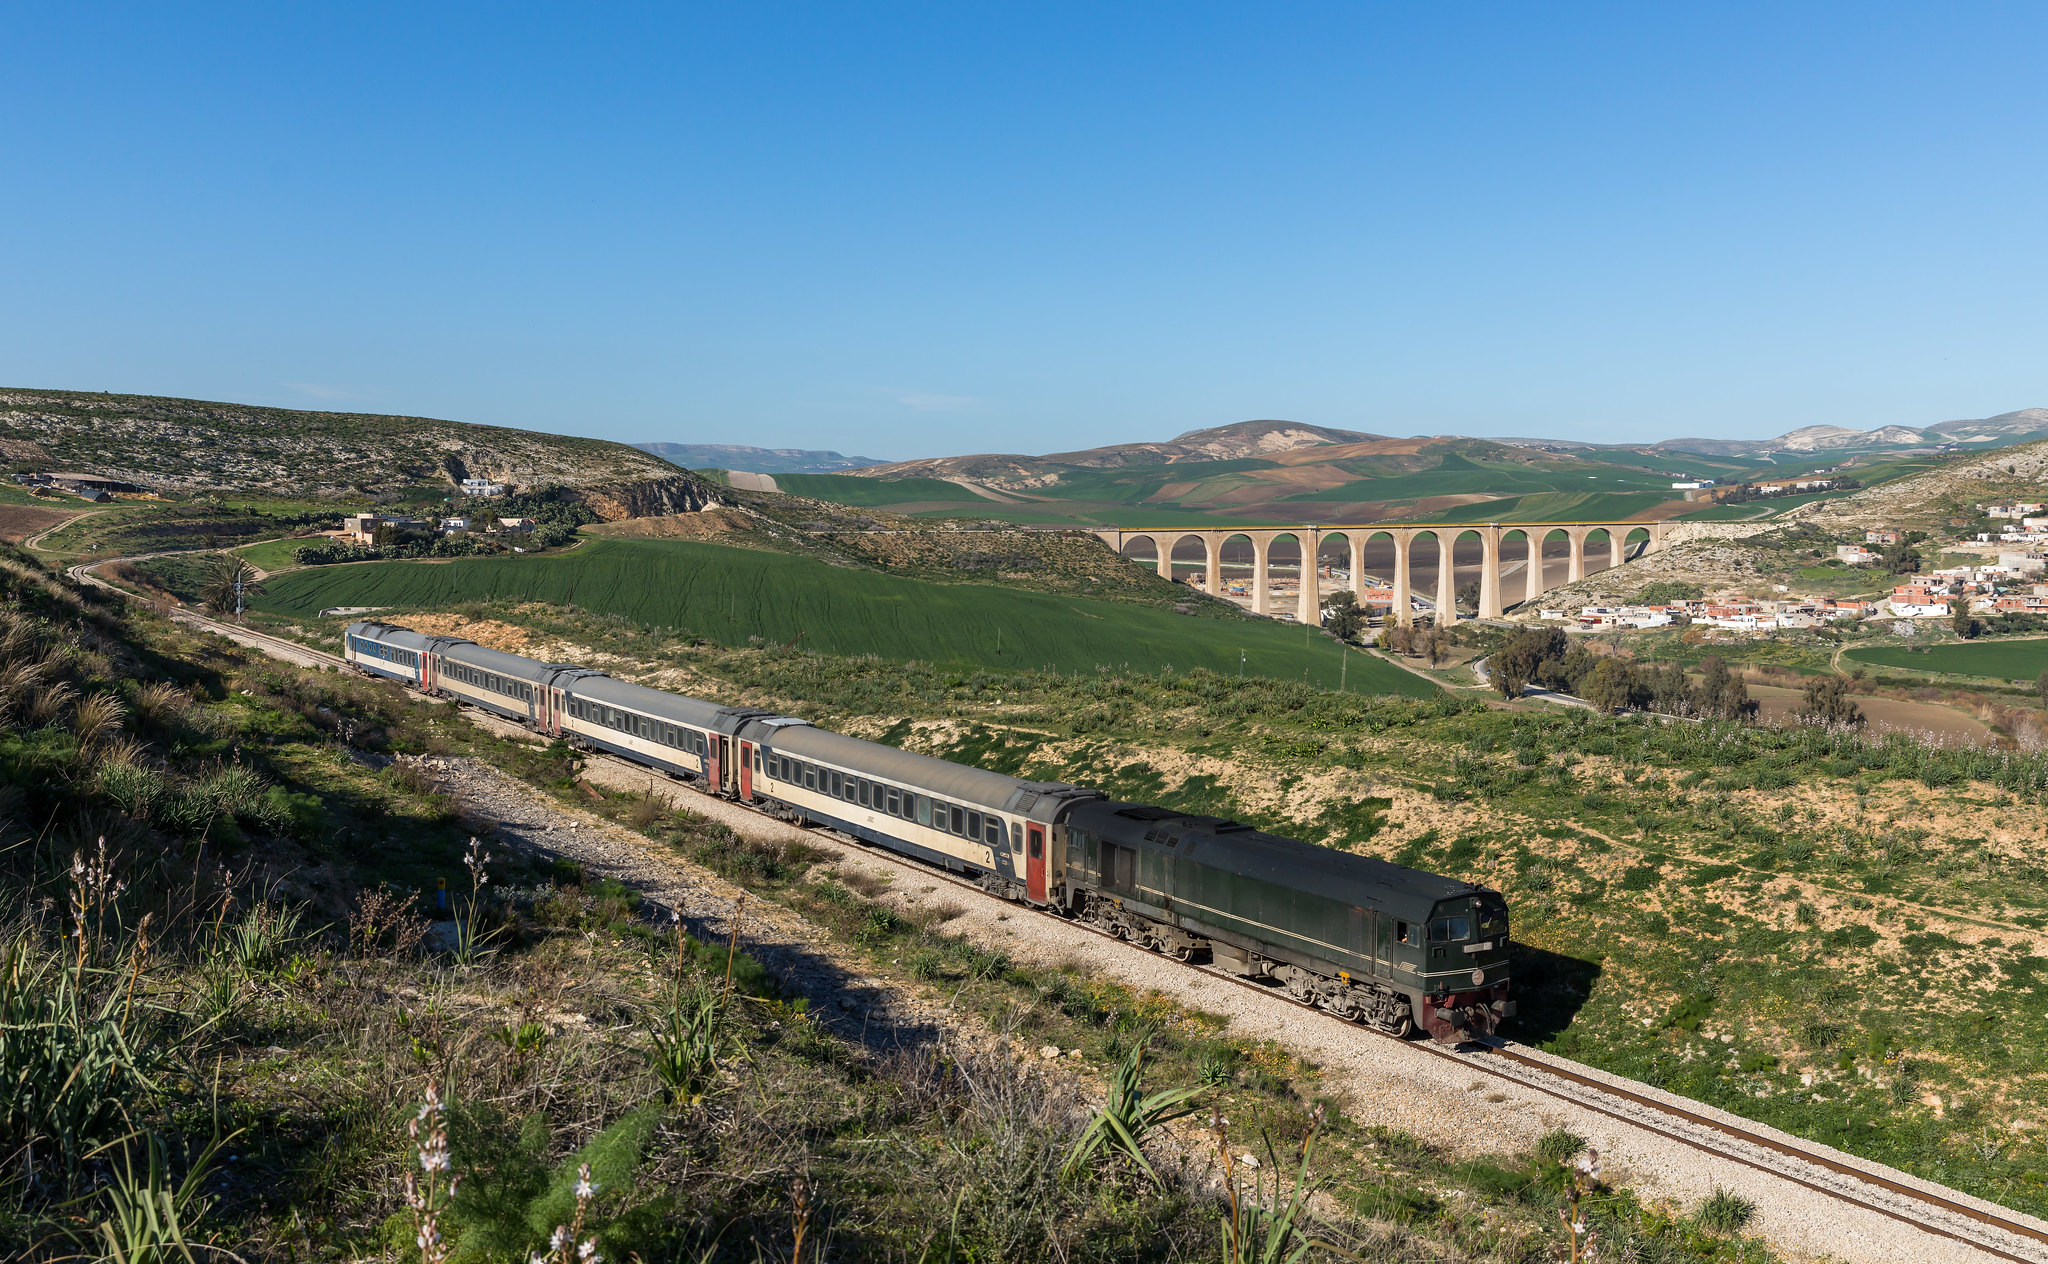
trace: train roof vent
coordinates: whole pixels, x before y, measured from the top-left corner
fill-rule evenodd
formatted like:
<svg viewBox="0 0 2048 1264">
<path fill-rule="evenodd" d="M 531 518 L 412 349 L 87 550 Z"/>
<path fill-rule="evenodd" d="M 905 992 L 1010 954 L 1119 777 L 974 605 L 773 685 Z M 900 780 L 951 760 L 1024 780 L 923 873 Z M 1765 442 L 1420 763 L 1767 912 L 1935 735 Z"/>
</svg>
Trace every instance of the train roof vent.
<svg viewBox="0 0 2048 1264">
<path fill-rule="evenodd" d="M 1036 804 L 1040 796 L 1036 791 L 1020 791 L 1014 805 L 1010 810 L 1017 812 L 1029 812 Z"/>
<path fill-rule="evenodd" d="M 777 716 L 761 720 L 760 722 L 772 728 L 776 728 L 792 726 L 811 726 L 811 722 L 797 718 Z"/>
<path fill-rule="evenodd" d="M 1147 805 L 1133 805 L 1117 809 L 1115 814 L 1133 820 L 1154 822 L 1179 818 L 1182 814 L 1158 807 Z"/>
</svg>

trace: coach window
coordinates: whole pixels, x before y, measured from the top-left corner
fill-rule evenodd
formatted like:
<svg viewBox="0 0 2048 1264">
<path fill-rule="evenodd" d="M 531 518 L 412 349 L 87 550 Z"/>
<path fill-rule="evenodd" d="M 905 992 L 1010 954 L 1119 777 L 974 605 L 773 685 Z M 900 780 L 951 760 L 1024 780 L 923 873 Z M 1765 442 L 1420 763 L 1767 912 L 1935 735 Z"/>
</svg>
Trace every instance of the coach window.
<svg viewBox="0 0 2048 1264">
<path fill-rule="evenodd" d="M 931 825 L 932 809 L 931 801 L 925 796 L 918 794 L 915 798 L 915 819 L 917 823 L 927 826 Z"/>
<path fill-rule="evenodd" d="M 965 810 L 958 806 L 954 806 L 951 810 L 951 832 L 957 835 L 965 833 Z"/>
<path fill-rule="evenodd" d="M 979 839 L 982 834 L 982 817 L 979 811 L 968 811 L 964 836 L 971 839 Z"/>
<path fill-rule="evenodd" d="M 1002 822 L 997 818 L 991 816 L 986 818 L 984 836 L 983 841 L 992 848 L 1000 848 L 1002 844 Z"/>
<path fill-rule="evenodd" d="M 900 790 L 895 787 L 887 787 L 885 794 L 885 810 L 892 816 L 902 816 Z"/>
<path fill-rule="evenodd" d="M 1021 823 L 1011 823 L 1013 850 L 1020 855 L 1024 850 L 1023 828 Z"/>
</svg>

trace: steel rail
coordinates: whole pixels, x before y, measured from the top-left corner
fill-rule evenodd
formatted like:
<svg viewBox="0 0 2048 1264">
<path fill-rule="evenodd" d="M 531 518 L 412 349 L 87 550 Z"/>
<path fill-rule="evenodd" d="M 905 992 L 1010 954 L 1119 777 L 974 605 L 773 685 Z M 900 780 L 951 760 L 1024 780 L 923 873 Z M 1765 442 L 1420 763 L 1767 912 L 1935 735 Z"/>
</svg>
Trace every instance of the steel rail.
<svg viewBox="0 0 2048 1264">
<path fill-rule="evenodd" d="M 1316 1013 L 1351 1030 L 1398 1042 L 1401 1046 L 1540 1092 L 1698 1151 L 1739 1164 L 1809 1190 L 2017 1264 L 2040 1264 L 2042 1257 L 2030 1258 L 1827 1185 L 1589 1099 L 1603 1095 L 1880 1189 L 2003 1233 L 2048 1245 L 2048 1233 L 1875 1173 L 1517 1052 L 1504 1041 L 1481 1043 L 1475 1052 L 1447 1050 L 1341 1019 L 1317 1006 L 1224 971 L 1184 962 L 1188 968 L 1270 999 Z M 711 794 L 692 783 L 668 777 L 674 784 L 794 828 L 877 853 L 989 900 L 1011 903 L 950 871 L 823 826 L 795 824 L 759 806 Z M 287 640 L 180 611 L 185 620 L 222 635 L 238 634 L 271 644 L 275 650 L 316 657 L 339 668 L 350 666 L 342 659 Z M 1111 932 L 1028 903 L 1031 910 L 1064 925 L 1117 942 L 1131 942 Z M 590 757 L 641 774 L 650 770 L 615 755 L 595 752 Z M 510 725 L 518 722 L 458 700 L 456 706 Z M 1513 1074 L 1484 1064 L 1497 1058 L 1523 1068 L 1535 1076 Z M 1585 1090 L 1576 1092 L 1539 1083 L 1535 1077 L 1550 1077 Z M 111 588 L 80 566 L 73 573 Z"/>
<path fill-rule="evenodd" d="M 1717 1158 L 1732 1162 L 2016 1264 L 2041 1264 L 2048 1256 L 2021 1256 L 1996 1245 L 1772 1165 L 1590 1099 L 1599 1095 L 1621 1100 L 1656 1113 L 1770 1151 L 2017 1237 L 2048 1245 L 2048 1233 L 1810 1151 L 1516 1052 L 1506 1041 L 1479 1043 L 1475 1051 L 1448 1050 L 1342 1019 L 1274 988 L 1210 967 L 1180 961 L 1188 968 L 1263 997 L 1312 1012 L 1343 1026 L 1552 1097 Z M 674 784 L 776 822 L 912 866 L 929 876 L 1009 907 L 1011 903 L 953 872 L 824 826 L 795 824 L 759 806 L 709 794 L 693 782 L 672 780 Z M 1109 931 L 1028 903 L 1029 909 L 1062 925 L 1150 952 Z M 1486 1063 L 1498 1059 L 1580 1088 L 1576 1091 L 1550 1086 Z M 649 770 L 616 755 L 596 752 L 593 757 L 639 775 Z"/>
</svg>

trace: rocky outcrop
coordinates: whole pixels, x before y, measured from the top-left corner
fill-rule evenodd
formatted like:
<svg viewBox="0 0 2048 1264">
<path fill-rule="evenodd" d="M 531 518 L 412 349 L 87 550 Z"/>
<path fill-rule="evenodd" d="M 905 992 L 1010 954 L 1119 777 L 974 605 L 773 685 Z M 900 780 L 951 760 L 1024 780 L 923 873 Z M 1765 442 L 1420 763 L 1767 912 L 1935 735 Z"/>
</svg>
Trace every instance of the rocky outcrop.
<svg viewBox="0 0 2048 1264">
<path fill-rule="evenodd" d="M 679 475 L 666 478 L 634 483 L 565 489 L 570 497 L 586 505 L 607 521 L 695 512 L 720 506 L 716 486 L 692 475 Z"/>
</svg>

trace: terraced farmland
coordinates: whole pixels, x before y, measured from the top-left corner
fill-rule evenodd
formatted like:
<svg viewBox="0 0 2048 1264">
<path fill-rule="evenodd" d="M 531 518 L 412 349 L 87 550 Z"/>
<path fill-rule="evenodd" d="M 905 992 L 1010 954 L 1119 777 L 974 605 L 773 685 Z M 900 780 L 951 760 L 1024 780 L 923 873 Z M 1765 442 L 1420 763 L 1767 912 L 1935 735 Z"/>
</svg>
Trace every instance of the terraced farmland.
<svg viewBox="0 0 2048 1264">
<path fill-rule="evenodd" d="M 1435 687 L 1377 658 L 1351 651 L 1305 628 L 1262 620 L 1192 618 L 1163 609 L 969 584 L 937 584 L 834 566 L 812 559 L 689 541 L 597 539 L 566 555 L 467 559 L 446 563 L 390 562 L 306 569 L 276 577 L 257 609 L 305 618 L 331 606 L 438 609 L 480 600 L 539 601 L 624 617 L 642 625 L 682 629 L 731 646 L 755 636 L 827 652 L 974 667 L 1154 673 L 1195 669 L 1307 681 L 1328 689 L 1424 696 Z"/>
</svg>

